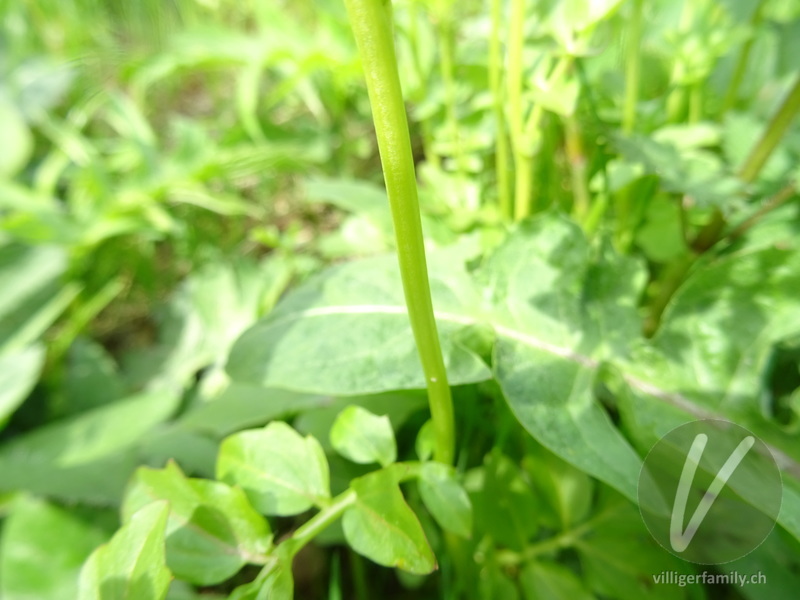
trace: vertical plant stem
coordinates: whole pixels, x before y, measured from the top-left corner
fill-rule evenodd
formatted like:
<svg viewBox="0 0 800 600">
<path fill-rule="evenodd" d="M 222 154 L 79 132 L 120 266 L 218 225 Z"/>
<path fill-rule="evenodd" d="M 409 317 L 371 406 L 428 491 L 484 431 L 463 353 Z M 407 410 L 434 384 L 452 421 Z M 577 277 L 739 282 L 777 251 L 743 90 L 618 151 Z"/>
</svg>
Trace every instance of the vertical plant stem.
<svg viewBox="0 0 800 600">
<path fill-rule="evenodd" d="M 533 213 L 533 163 L 538 150 L 538 142 L 541 136 L 540 129 L 544 111 L 540 104 L 536 104 L 532 109 L 521 135 L 519 147 L 516 151 L 517 157 L 517 192 L 515 202 L 515 217 L 518 221 Z M 546 86 L 551 86 L 558 82 L 568 71 L 574 58 L 565 54 L 556 62 L 555 66 L 548 76 Z"/>
<path fill-rule="evenodd" d="M 502 87 L 502 57 L 501 46 L 502 0 L 491 0 L 491 31 L 489 43 L 489 75 L 497 133 L 496 138 L 495 162 L 498 198 L 501 213 L 504 217 L 509 219 L 513 217 L 513 204 L 509 186 L 509 149 L 504 108 L 504 97 Z"/>
<path fill-rule="evenodd" d="M 578 221 L 583 224 L 589 214 L 590 208 L 590 197 L 587 184 L 586 167 L 586 160 L 577 119 L 574 114 L 564 118 L 565 138 L 565 144 L 571 179 L 573 199 L 573 213 Z"/>
<path fill-rule="evenodd" d="M 736 64 L 732 78 L 727 91 L 719 117 L 721 119 L 735 104 L 738 98 L 740 88 L 748 65 L 750 54 L 756 38 L 756 30 L 761 23 L 763 16 L 763 9 L 766 3 L 764 0 L 760 0 L 750 20 L 751 34 L 743 45 Z"/>
<path fill-rule="evenodd" d="M 509 27 L 507 89 L 510 137 L 514 158 L 515 179 L 514 200 L 515 218 L 519 218 L 519 213 L 528 203 L 526 195 L 530 193 L 525 188 L 525 181 L 531 174 L 524 172 L 529 166 L 523 155 L 523 146 L 524 116 L 522 102 L 524 30 L 525 12 L 525 0 L 512 0 Z"/>
<path fill-rule="evenodd" d="M 447 124 L 450 140 L 454 145 L 453 157 L 455 161 L 457 174 L 463 177 L 465 173 L 464 157 L 463 148 L 459 138 L 459 129 L 456 106 L 457 99 L 456 94 L 455 64 L 454 53 L 455 37 L 451 17 L 449 13 L 450 7 L 449 2 L 438 16 L 438 29 L 440 64 L 440 70 L 445 92 L 445 107 Z"/>
<path fill-rule="evenodd" d="M 454 456 L 455 439 L 453 406 L 432 306 L 412 153 L 405 109 L 399 77 L 392 34 L 391 3 L 387 0 L 344 0 L 363 64 L 397 241 L 399 265 L 411 324 L 427 384 L 431 414 L 436 440 L 434 456 L 438 461 L 451 464 Z"/>
<path fill-rule="evenodd" d="M 798 76 L 789 92 L 778 110 L 769 123 L 766 130 L 743 164 L 739 171 L 739 178 L 748 183 L 754 181 L 788 129 L 792 121 L 800 109 L 800 76 Z"/>
<path fill-rule="evenodd" d="M 639 54 L 641 45 L 642 31 L 643 0 L 633 0 L 633 13 L 628 26 L 628 38 L 625 53 L 625 95 L 623 111 L 623 131 L 627 134 L 633 133 L 635 126 L 637 105 L 639 96 L 641 67 Z"/>
</svg>

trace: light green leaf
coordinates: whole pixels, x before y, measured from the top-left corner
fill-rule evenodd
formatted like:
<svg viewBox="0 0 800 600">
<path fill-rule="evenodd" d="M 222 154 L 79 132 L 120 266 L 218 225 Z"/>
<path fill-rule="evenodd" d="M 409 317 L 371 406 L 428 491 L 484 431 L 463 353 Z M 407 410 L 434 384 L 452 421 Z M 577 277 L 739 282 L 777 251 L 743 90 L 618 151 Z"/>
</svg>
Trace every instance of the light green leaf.
<svg viewBox="0 0 800 600">
<path fill-rule="evenodd" d="M 77 292 L 74 286 L 64 286 L 60 279 L 67 266 L 67 257 L 63 249 L 55 246 L 26 246 L 11 244 L 0 246 L 0 288 L 3 292 L 0 302 L 0 350 L 20 349 L 35 341 L 57 318 Z"/>
<path fill-rule="evenodd" d="M 640 460 L 593 396 L 592 387 L 599 360 L 624 353 L 635 331 L 638 276 L 638 267 L 631 268 L 620 261 L 621 270 L 593 268 L 589 247 L 578 227 L 550 215 L 523 224 L 482 266 L 480 272 L 494 307 L 494 327 L 498 337 L 493 354 L 496 377 L 513 412 L 526 429 L 543 445 L 575 466 L 623 491 L 629 498 L 635 499 Z"/>
<path fill-rule="evenodd" d="M 0 177 L 12 177 L 28 163 L 33 150 L 33 137 L 21 113 L 3 94 L 0 98 L 0 131 L 4 131 L 4 150 L 0 155 Z"/>
<path fill-rule="evenodd" d="M 274 422 L 261 429 L 244 431 L 226 438 L 221 445 L 217 466 L 218 479 L 242 488 L 254 506 L 261 512 L 268 515 L 291 515 L 303 512 L 312 506 L 319 506 L 330 497 L 328 464 L 321 446 L 312 436 L 304 438 L 286 423 Z"/>
<path fill-rule="evenodd" d="M 472 507 L 468 495 L 456 478 L 454 468 L 435 462 L 427 462 L 422 465 L 418 482 L 420 494 L 425 505 L 442 528 L 462 537 L 469 538 L 472 533 Z"/>
<path fill-rule="evenodd" d="M 84 511 L 70 510 L 49 504 L 42 500 L 22 495 L 15 502 L 9 515 L 5 521 L 0 549 L 0 596 L 5 600 L 59 600 L 76 597 L 78 589 L 78 577 L 82 564 L 96 547 L 107 540 L 110 534 L 101 523 L 88 519 Z"/>
<path fill-rule="evenodd" d="M 381 470 L 353 480 L 351 486 L 357 495 L 356 503 L 346 511 L 343 517 L 343 528 L 348 544 L 358 553 L 383 566 L 395 567 L 417 574 L 428 574 L 436 568 L 435 558 L 416 515 L 406 503 L 399 488 L 396 477 L 391 471 Z"/>
<path fill-rule="evenodd" d="M 410 389 L 424 389 L 426 385 L 411 331 L 395 256 L 388 256 L 337 265 L 291 292 L 268 317 L 243 334 L 235 344 L 228 359 L 226 370 L 234 380 L 299 391 L 340 395 L 351 395 Z M 462 315 L 477 306 L 476 293 L 458 256 L 443 254 L 429 258 L 433 274 L 431 285 L 437 310 Z M 489 370 L 476 355 L 457 343 L 457 333 L 463 326 L 459 319 L 445 318 L 438 321 L 446 367 L 451 384 L 471 383 L 489 378 Z M 433 271 L 438 264 L 442 270 Z"/>
<path fill-rule="evenodd" d="M 165 531 L 168 515 L 168 502 L 156 502 L 145 507 L 135 514 L 113 537 L 107 544 L 95 550 L 84 565 L 80 575 L 78 600 L 162 600 L 166 595 L 171 577 L 165 563 Z"/>
<path fill-rule="evenodd" d="M 359 406 L 353 405 L 344 409 L 336 418 L 330 432 L 330 440 L 333 447 L 343 456 L 359 464 L 367 464 L 377 462 L 385 467 L 396 461 L 397 449 L 391 422 L 387 416 L 378 416 Z"/>
<path fill-rule="evenodd" d="M 45 355 L 44 347 L 40 345 L 34 345 L 15 351 L 0 354 L 0 431 L 3 427 L 6 420 L 26 398 L 38 380 L 40 371 L 44 363 Z"/>
<path fill-rule="evenodd" d="M 420 429 L 417 436 L 415 444 L 415 450 L 420 460 L 425 461 L 429 460 L 433 455 L 435 447 L 435 433 L 432 420 L 428 420 Z"/>
<path fill-rule="evenodd" d="M 294 600 L 294 584 L 290 558 L 278 547 L 273 555 L 269 557 L 268 562 L 253 582 L 237 587 L 227 600 Z"/>
<path fill-rule="evenodd" d="M 536 561 L 528 564 L 524 567 L 520 575 L 520 583 L 526 600 L 593 600 L 594 596 L 585 589 L 577 575 L 569 569 L 557 563 L 549 561 Z"/>
<path fill-rule="evenodd" d="M 127 522 L 141 508 L 157 500 L 169 501 L 169 518 L 166 530 L 167 566 L 177 577 L 201 585 L 212 585 L 230 578 L 249 562 L 258 562 L 269 549 L 271 538 L 269 525 L 250 505 L 243 491 L 215 481 L 187 478 L 173 461 L 164 468 L 157 470 L 143 467 L 138 470 L 128 491 L 122 509 L 123 520 Z"/>
</svg>

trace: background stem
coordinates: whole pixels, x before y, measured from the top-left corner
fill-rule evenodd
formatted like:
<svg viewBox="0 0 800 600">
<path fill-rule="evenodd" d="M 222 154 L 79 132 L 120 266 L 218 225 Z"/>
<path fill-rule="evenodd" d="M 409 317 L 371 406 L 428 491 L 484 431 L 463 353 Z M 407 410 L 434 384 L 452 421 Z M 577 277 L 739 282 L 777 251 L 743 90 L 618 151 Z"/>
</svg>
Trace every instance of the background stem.
<svg viewBox="0 0 800 600">
<path fill-rule="evenodd" d="M 748 183 L 754 181 L 788 129 L 791 122 L 800 109 L 800 76 L 798 76 L 787 96 L 776 113 L 771 120 L 766 130 L 745 161 L 739 172 L 739 178 Z"/>
<path fill-rule="evenodd" d="M 503 71 L 501 46 L 502 0 L 491 0 L 491 34 L 489 44 L 489 73 L 490 83 L 493 99 L 493 106 L 497 131 L 496 135 L 495 164 L 499 206 L 503 216 L 509 219 L 513 216 L 513 204 L 509 186 L 510 182 L 509 173 L 509 151 L 504 106 L 504 97 L 502 87 L 502 71 Z"/>
<path fill-rule="evenodd" d="M 628 28 L 628 38 L 625 53 L 625 66 L 626 72 L 625 83 L 626 87 L 623 111 L 623 130 L 627 135 L 634 131 L 640 84 L 640 51 L 642 31 L 643 0 L 633 0 L 633 13 Z"/>
<path fill-rule="evenodd" d="M 389 200 L 391 207 L 397 243 L 399 264 L 410 321 L 425 375 L 436 442 L 434 453 L 436 460 L 451 464 L 454 456 L 455 436 L 452 400 L 433 312 L 420 215 L 414 166 L 406 114 L 398 72 L 392 33 L 391 6 L 389 0 L 345 0 L 350 22 L 362 60 Z"/>
</svg>

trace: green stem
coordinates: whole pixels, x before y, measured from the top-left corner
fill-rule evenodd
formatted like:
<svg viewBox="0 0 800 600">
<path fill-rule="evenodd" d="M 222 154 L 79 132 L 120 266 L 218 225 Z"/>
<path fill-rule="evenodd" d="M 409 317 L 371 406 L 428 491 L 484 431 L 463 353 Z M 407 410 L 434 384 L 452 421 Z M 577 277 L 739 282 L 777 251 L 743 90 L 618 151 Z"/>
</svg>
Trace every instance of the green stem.
<svg viewBox="0 0 800 600">
<path fill-rule="evenodd" d="M 455 432 L 452 400 L 432 307 L 414 167 L 406 114 L 398 72 L 392 35 L 391 4 L 388 0 L 345 0 L 352 28 L 362 60 L 384 174 L 396 235 L 399 265 L 411 324 L 427 384 L 431 415 L 436 436 L 435 459 L 452 465 L 455 445 Z"/>
<path fill-rule="evenodd" d="M 456 107 L 457 100 L 456 95 L 455 65 L 453 48 L 455 43 L 453 27 L 446 7 L 439 16 L 438 36 L 439 40 L 440 64 L 440 69 L 445 91 L 445 108 L 450 140 L 454 148 L 453 157 L 456 164 L 456 170 L 459 176 L 464 176 L 465 170 L 462 145 L 459 138 L 459 128 Z"/>
<path fill-rule="evenodd" d="M 344 492 L 332 500 L 330 504 L 321 510 L 308 521 L 295 530 L 291 537 L 281 544 L 285 544 L 290 556 L 293 556 L 331 524 L 341 517 L 345 510 L 354 504 L 357 498 L 355 491 L 349 489 Z"/>
<path fill-rule="evenodd" d="M 533 210 L 532 198 L 533 180 L 533 162 L 537 152 L 537 138 L 540 134 L 539 130 L 544 113 L 543 107 L 539 103 L 533 107 L 526 123 L 519 141 L 519 147 L 515 150 L 517 157 L 516 162 L 517 171 L 516 176 L 515 219 L 520 220 L 532 214 Z M 564 54 L 559 60 L 547 78 L 546 86 L 552 86 L 566 74 L 573 61 L 573 57 Z"/>
<path fill-rule="evenodd" d="M 523 146 L 524 116 L 522 105 L 523 75 L 524 24 L 525 20 L 525 0 L 512 0 L 509 26 L 508 53 L 508 71 L 506 83 L 508 99 L 509 127 L 512 149 L 514 156 L 515 182 L 514 196 L 515 218 L 519 218 L 519 214 L 527 204 L 526 195 L 530 191 L 525 189 L 526 175 L 525 171 L 528 166 L 523 154 Z"/>
<path fill-rule="evenodd" d="M 583 223 L 590 213 L 590 197 L 587 183 L 586 166 L 586 159 L 583 148 L 577 119 L 574 114 L 564 118 L 565 138 L 565 144 L 571 179 L 573 199 L 573 212 L 578 222 Z"/>
<path fill-rule="evenodd" d="M 633 13 L 628 26 L 628 39 L 625 58 L 626 80 L 625 98 L 623 112 L 623 131 L 627 134 L 634 132 L 636 117 L 636 111 L 639 97 L 641 65 L 639 58 L 642 33 L 643 0 L 633 0 Z"/>
<path fill-rule="evenodd" d="M 745 161 L 739 172 L 739 178 L 748 183 L 754 181 L 783 137 L 800 108 L 800 76 L 798 76 L 794 84 L 778 110 L 771 120 L 766 130 Z"/>
<path fill-rule="evenodd" d="M 755 30 L 760 24 L 763 18 L 763 9 L 767 2 L 761 0 L 755 10 L 750 20 L 751 34 L 743 45 L 729 86 L 727 91 L 719 117 L 721 119 L 735 104 L 738 98 L 739 92 L 748 64 L 750 56 L 756 37 Z"/>
<path fill-rule="evenodd" d="M 501 46 L 502 0 L 491 0 L 491 35 L 489 45 L 489 70 L 490 86 L 493 98 L 493 106 L 497 130 L 495 163 L 498 199 L 501 213 L 504 217 L 509 219 L 513 217 L 513 203 L 509 187 L 510 182 L 509 173 L 509 153 L 504 108 L 504 100 L 502 86 L 502 57 Z"/>
</svg>

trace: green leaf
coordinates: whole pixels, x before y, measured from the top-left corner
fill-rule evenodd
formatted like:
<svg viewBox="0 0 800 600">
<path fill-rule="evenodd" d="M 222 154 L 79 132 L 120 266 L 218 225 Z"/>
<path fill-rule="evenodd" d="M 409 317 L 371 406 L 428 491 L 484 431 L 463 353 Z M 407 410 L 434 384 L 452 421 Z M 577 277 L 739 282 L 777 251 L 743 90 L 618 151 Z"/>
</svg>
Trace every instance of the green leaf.
<svg viewBox="0 0 800 600">
<path fill-rule="evenodd" d="M 569 569 L 557 563 L 549 561 L 536 561 L 528 564 L 524 567 L 520 575 L 520 583 L 526 600 L 561 600 L 565 599 L 574 600 L 591 600 L 595 597 L 587 591 L 575 573 Z"/>
<path fill-rule="evenodd" d="M 524 223 L 482 266 L 479 273 L 487 287 L 486 295 L 494 306 L 494 328 L 498 336 L 494 351 L 496 377 L 515 416 L 540 443 L 578 468 L 620 489 L 631 499 L 635 499 L 640 459 L 610 420 L 591 392 L 599 359 L 623 354 L 631 343 L 638 320 L 636 312 L 640 268 L 617 258 L 618 270 L 609 265 L 601 269 L 593 268 L 590 249 L 578 227 L 551 215 Z"/>
<path fill-rule="evenodd" d="M 488 535 L 496 543 L 516 551 L 522 551 L 539 529 L 538 515 L 539 511 L 537 499 L 532 489 L 517 466 L 506 456 L 496 449 L 484 458 L 484 466 L 468 471 L 464 486 L 469 493 L 473 508 L 476 540 Z"/>
<path fill-rule="evenodd" d="M 77 597 L 78 577 L 82 564 L 96 547 L 108 539 L 110 532 L 100 523 L 90 519 L 79 511 L 62 508 L 32 497 L 21 496 L 15 502 L 9 515 L 5 521 L 0 549 L 0 596 L 5 600 L 59 600 Z"/>
<path fill-rule="evenodd" d="M 23 489 L 38 493 L 57 495 L 64 498 L 106 503 L 118 501 L 125 483 L 139 461 L 134 448 L 144 434 L 169 417 L 179 402 L 179 395 L 169 392 L 150 392 L 127 398 L 90 411 L 43 426 L 8 442 L 0 450 L 0 490 L 14 490 Z"/>
<path fill-rule="evenodd" d="M 654 598 L 658 600 L 675 600 L 688 597 L 686 588 L 654 584 L 653 576 L 665 571 L 674 571 L 681 574 L 692 573 L 692 565 L 674 556 L 659 546 L 647 530 L 636 507 L 615 494 L 608 494 L 592 521 L 594 525 L 590 535 L 580 538 L 575 545 L 579 555 L 585 585 L 596 594 L 626 600 L 639 600 L 643 598 Z"/>
<path fill-rule="evenodd" d="M 44 347 L 40 345 L 34 345 L 18 350 L 0 354 L 0 430 L 4 425 L 6 420 L 19 406 L 26 398 L 38 380 L 41 369 L 44 363 L 45 355 Z"/>
<path fill-rule="evenodd" d="M 0 350 L 11 350 L 23 348 L 35 340 L 51 325 L 78 292 L 73 285 L 64 285 L 60 280 L 67 267 L 67 256 L 62 248 L 54 246 L 25 246 L 17 244 L 0 245 L 0 289 L 5 290 L 0 300 Z"/>
<path fill-rule="evenodd" d="M 294 584 L 290 558 L 278 547 L 273 555 L 269 557 L 266 565 L 253 582 L 237 587 L 227 600 L 294 600 Z"/>
<path fill-rule="evenodd" d="M 123 521 L 128 522 L 136 512 L 156 500 L 166 500 L 169 504 L 169 517 L 166 529 L 167 566 L 179 578 L 201 585 L 212 585 L 230 578 L 249 562 L 258 562 L 269 549 L 271 538 L 269 524 L 251 507 L 242 489 L 232 488 L 220 482 L 187 478 L 173 461 L 163 469 L 157 470 L 143 467 L 138 470 L 128 491 L 122 509 Z"/>
<path fill-rule="evenodd" d="M 359 406 L 353 405 L 344 409 L 337 417 L 330 432 L 330 440 L 333 447 L 343 456 L 359 464 L 367 464 L 378 462 L 384 467 L 396 461 L 397 449 L 391 422 L 387 416 L 378 416 Z"/>
<path fill-rule="evenodd" d="M 383 566 L 396 567 L 412 573 L 425 574 L 432 572 L 436 567 L 435 558 L 426 538 L 419 520 L 405 501 L 398 485 L 396 477 L 391 471 L 381 470 L 353 480 L 351 486 L 357 495 L 356 503 L 345 512 L 343 518 L 343 528 L 348 544 L 358 553 Z"/>
<path fill-rule="evenodd" d="M 590 512 L 594 489 L 593 482 L 589 476 L 540 447 L 523 458 L 523 465 L 537 491 L 547 501 L 543 503 L 541 517 L 543 521 L 547 520 L 548 527 L 558 531 L 567 531 L 581 522 Z"/>
<path fill-rule="evenodd" d="M 5 147 L 4 151 L 0 156 L 0 177 L 12 177 L 28 163 L 33 150 L 33 137 L 20 111 L 2 94 L 0 98 L 0 131 L 4 132 Z"/>
<path fill-rule="evenodd" d="M 472 531 L 472 507 L 467 493 L 457 480 L 454 469 L 450 466 L 434 462 L 427 462 L 422 465 L 418 482 L 420 494 L 425 505 L 442 528 L 465 538 L 471 537 Z"/>
<path fill-rule="evenodd" d="M 218 479 L 242 488 L 254 506 L 261 512 L 268 515 L 291 515 L 300 513 L 315 505 L 320 506 L 330 497 L 328 464 L 323 451 L 317 440 L 310 436 L 304 438 L 286 423 L 274 422 L 261 429 L 244 431 L 226 438 L 221 445 L 217 466 Z"/>
<path fill-rule="evenodd" d="M 420 460 L 425 461 L 429 460 L 433 455 L 435 447 L 435 431 L 433 427 L 433 421 L 429 419 L 420 429 L 417 436 L 415 444 L 415 450 Z"/>
<path fill-rule="evenodd" d="M 84 565 L 80 575 L 78 600 L 162 600 L 166 595 L 171 577 L 165 563 L 165 531 L 168 515 L 168 502 L 156 502 L 141 509 L 112 538 L 108 543 L 95 550 Z"/>
<path fill-rule="evenodd" d="M 426 385 L 413 338 L 410 334 L 408 317 L 395 256 L 387 256 L 334 266 L 287 295 L 265 319 L 244 333 L 235 344 L 228 359 L 226 370 L 234 380 L 299 391 L 347 396 L 396 390 L 424 389 Z M 476 292 L 457 256 L 441 254 L 428 257 L 431 267 L 441 266 L 441 277 L 432 276 L 431 284 L 437 311 L 463 313 L 477 306 Z M 489 377 L 489 372 L 480 358 L 457 343 L 456 336 L 462 326 L 457 319 L 440 318 L 438 323 L 450 384 L 478 382 Z"/>
<path fill-rule="evenodd" d="M 304 394 L 235 382 L 233 382 L 211 399 L 192 408 L 179 421 L 181 427 L 204 432 L 220 437 L 248 428 L 265 425 L 270 421 L 300 412 L 325 406 L 330 402 L 330 398 L 326 396 Z"/>
</svg>

